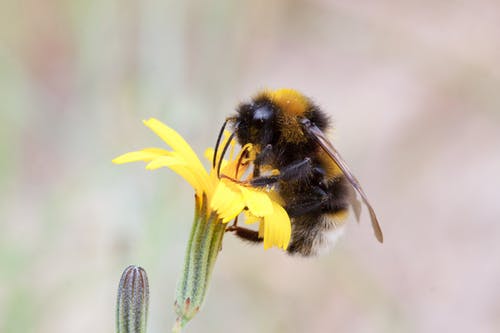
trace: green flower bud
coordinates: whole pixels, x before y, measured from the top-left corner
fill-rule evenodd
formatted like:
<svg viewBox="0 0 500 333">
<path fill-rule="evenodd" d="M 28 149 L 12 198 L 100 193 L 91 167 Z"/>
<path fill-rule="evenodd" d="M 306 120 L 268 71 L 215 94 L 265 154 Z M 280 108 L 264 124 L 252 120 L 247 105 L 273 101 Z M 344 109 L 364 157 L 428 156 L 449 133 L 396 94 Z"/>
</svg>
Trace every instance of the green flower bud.
<svg viewBox="0 0 500 333">
<path fill-rule="evenodd" d="M 119 284 L 117 301 L 116 322 L 117 333 L 146 333 L 149 298 L 149 286 L 146 272 L 143 268 L 132 265 L 126 268 L 123 273 Z"/>
</svg>

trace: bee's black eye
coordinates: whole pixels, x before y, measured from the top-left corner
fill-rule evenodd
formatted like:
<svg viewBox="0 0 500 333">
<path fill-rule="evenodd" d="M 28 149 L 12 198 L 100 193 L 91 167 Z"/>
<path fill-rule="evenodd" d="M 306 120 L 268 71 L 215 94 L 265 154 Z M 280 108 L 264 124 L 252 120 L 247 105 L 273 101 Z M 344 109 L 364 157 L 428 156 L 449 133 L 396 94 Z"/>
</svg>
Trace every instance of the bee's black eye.
<svg viewBox="0 0 500 333">
<path fill-rule="evenodd" d="M 272 118 L 273 114 L 273 110 L 268 106 L 263 106 L 259 107 L 254 111 L 253 118 L 254 121 L 264 122 Z"/>
</svg>

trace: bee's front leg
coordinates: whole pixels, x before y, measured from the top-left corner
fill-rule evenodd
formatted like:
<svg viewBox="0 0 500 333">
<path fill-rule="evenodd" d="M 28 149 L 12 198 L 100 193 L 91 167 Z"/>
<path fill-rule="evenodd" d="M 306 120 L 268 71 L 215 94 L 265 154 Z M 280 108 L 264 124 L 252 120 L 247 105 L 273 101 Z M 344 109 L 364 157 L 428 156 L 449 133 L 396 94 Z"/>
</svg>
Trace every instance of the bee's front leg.
<svg viewBox="0 0 500 333">
<path fill-rule="evenodd" d="M 302 160 L 296 161 L 292 163 L 281 169 L 278 175 L 267 176 L 257 177 L 250 180 L 250 184 L 255 187 L 260 187 L 272 185 L 277 182 L 282 180 L 283 181 L 298 180 L 306 178 L 311 176 L 313 169 L 313 165 L 311 160 L 308 156 Z"/>
</svg>

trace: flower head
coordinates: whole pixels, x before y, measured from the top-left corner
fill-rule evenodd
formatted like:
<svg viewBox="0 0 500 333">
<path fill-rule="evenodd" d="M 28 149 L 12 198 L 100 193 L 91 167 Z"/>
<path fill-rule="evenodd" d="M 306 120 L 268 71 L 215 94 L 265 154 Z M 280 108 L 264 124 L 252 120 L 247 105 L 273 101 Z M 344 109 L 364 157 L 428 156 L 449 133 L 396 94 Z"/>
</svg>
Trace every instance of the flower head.
<svg viewBox="0 0 500 333">
<path fill-rule="evenodd" d="M 230 148 L 229 159 L 221 161 L 220 174 L 230 177 L 219 177 L 216 166 L 207 171 L 202 163 L 190 146 L 178 133 L 158 120 L 153 118 L 143 122 L 148 127 L 160 137 L 172 149 L 148 148 L 122 155 L 114 159 L 113 163 L 119 164 L 140 161 L 147 162 L 146 169 L 152 170 L 164 167 L 168 167 L 181 176 L 192 186 L 195 191 L 197 198 L 206 198 L 206 211 L 201 213 L 209 215 L 215 214 L 222 223 L 227 223 L 243 212 L 246 217 L 245 223 L 259 223 L 259 235 L 263 237 L 265 249 L 275 246 L 286 250 L 290 239 L 291 231 L 290 219 L 272 190 L 257 188 L 248 185 L 248 177 L 245 181 L 241 181 L 252 159 L 241 155 L 246 152 L 253 153 L 251 144 L 246 146 L 236 155 L 235 151 L 236 141 L 229 142 Z M 211 161 L 215 150 L 209 148 L 204 155 Z M 229 136 L 225 135 L 222 146 L 229 140 Z M 222 159 L 219 152 L 215 160 Z"/>
</svg>

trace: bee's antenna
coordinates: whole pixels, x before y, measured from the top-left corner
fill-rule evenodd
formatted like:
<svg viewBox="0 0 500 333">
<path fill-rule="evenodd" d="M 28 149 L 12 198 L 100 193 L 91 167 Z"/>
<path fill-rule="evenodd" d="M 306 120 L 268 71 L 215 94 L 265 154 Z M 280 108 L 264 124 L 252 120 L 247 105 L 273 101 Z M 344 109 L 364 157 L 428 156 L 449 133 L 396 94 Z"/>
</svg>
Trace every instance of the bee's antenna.
<svg viewBox="0 0 500 333">
<path fill-rule="evenodd" d="M 225 154 L 233 138 L 234 138 L 235 132 L 233 132 L 229 137 L 221 153 L 217 166 L 217 177 L 220 178 L 220 171 L 222 162 Z M 215 165 L 214 166 L 215 168 Z"/>
<path fill-rule="evenodd" d="M 216 143 L 214 150 L 213 160 L 212 163 L 212 167 L 215 168 L 216 164 L 217 154 L 221 139 L 224 132 L 224 130 L 230 118 L 227 118 L 223 124 L 218 135 Z"/>
</svg>

